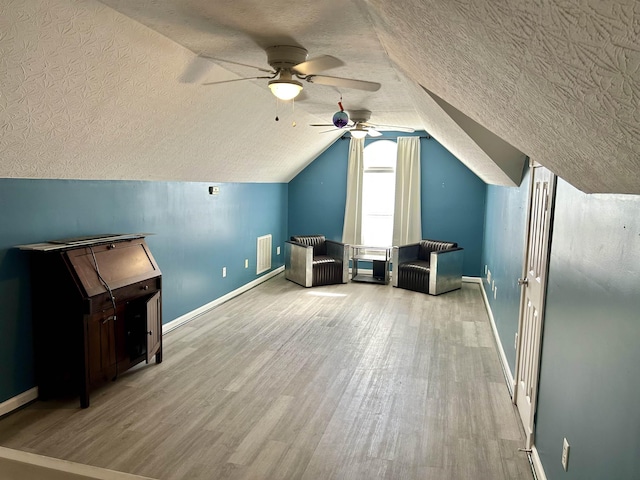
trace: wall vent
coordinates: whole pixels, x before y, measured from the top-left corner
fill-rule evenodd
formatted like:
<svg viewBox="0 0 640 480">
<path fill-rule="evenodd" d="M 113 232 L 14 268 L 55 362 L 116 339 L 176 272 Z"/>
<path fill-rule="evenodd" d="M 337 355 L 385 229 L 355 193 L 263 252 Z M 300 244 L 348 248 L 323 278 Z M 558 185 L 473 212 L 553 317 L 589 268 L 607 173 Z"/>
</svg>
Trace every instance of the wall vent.
<svg viewBox="0 0 640 480">
<path fill-rule="evenodd" d="M 268 234 L 257 238 L 257 263 L 256 274 L 262 273 L 271 269 L 272 251 L 272 235 Z"/>
</svg>

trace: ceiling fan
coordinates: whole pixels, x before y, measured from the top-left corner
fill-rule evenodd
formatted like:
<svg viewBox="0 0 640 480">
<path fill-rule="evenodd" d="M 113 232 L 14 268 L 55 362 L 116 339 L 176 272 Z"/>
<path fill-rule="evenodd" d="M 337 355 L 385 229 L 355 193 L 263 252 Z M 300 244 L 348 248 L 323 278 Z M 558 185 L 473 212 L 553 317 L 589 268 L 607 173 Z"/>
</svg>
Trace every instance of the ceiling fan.
<svg viewBox="0 0 640 480">
<path fill-rule="evenodd" d="M 368 110 L 353 110 L 348 112 L 349 114 L 350 120 L 342 129 L 348 130 L 353 138 L 363 138 L 367 136 L 374 137 L 378 137 L 382 135 L 381 131 L 397 131 L 411 133 L 415 131 L 413 128 L 407 127 L 395 126 L 369 123 L 371 112 Z M 335 124 L 311 124 L 311 126 L 330 127 L 335 127 Z M 327 131 L 339 130 L 342 128 L 335 128 Z"/>
<path fill-rule="evenodd" d="M 218 58 L 204 54 L 198 56 L 218 62 L 228 63 L 253 68 L 268 74 L 266 75 L 203 83 L 201 85 L 209 85 L 256 79 L 268 79 L 269 88 L 276 97 L 282 100 L 289 100 L 294 98 L 303 90 L 302 81 L 310 83 L 333 86 L 340 88 L 350 88 L 375 92 L 381 87 L 380 83 L 362 80 L 322 75 L 317 74 L 345 64 L 335 56 L 323 55 L 309 59 L 307 50 L 303 47 L 287 45 L 276 45 L 266 48 L 267 60 L 272 69 L 269 69 Z"/>
</svg>

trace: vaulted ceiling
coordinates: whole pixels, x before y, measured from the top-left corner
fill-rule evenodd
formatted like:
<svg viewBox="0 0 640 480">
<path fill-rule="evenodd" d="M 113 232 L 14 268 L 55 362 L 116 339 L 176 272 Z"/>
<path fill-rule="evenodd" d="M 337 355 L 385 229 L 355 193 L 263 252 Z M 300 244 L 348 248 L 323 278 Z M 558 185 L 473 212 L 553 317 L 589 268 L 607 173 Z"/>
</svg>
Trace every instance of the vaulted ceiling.
<svg viewBox="0 0 640 480">
<path fill-rule="evenodd" d="M 569 2 L 556 0 L 405 0 L 399 3 L 382 0 L 219 0 L 0 0 L 0 177 L 255 182 L 287 182 L 344 133 L 309 126 L 313 123 L 329 123 L 341 100 L 346 110 L 371 110 L 371 122 L 425 129 L 488 184 L 519 185 L 526 156 L 544 165 L 584 192 L 640 193 L 640 3 L 634 0 Z M 329 75 L 379 82 L 383 85 L 377 93 L 305 83 L 302 96 L 294 102 L 276 102 L 263 78 L 204 86 L 203 83 L 261 75 L 255 68 L 223 61 L 268 68 L 265 48 L 274 45 L 295 45 L 307 48 L 310 58 L 325 54 L 340 58 L 346 65 L 325 72 Z M 197 65 L 198 77 L 188 77 Z M 205 60 L 200 53 L 220 60 Z"/>
</svg>

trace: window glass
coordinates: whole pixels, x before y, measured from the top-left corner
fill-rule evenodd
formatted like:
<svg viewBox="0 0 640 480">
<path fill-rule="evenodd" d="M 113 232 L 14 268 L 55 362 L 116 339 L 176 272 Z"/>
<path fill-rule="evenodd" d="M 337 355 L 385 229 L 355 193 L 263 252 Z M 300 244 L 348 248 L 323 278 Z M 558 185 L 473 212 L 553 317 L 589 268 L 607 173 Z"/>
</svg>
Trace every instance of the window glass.
<svg viewBox="0 0 640 480">
<path fill-rule="evenodd" d="M 391 140 L 379 140 L 369 143 L 364 149 L 364 159 L 362 210 L 362 240 L 364 245 L 390 247 L 392 242 L 393 215 L 395 196 L 395 170 L 397 150 L 396 142 Z"/>
</svg>

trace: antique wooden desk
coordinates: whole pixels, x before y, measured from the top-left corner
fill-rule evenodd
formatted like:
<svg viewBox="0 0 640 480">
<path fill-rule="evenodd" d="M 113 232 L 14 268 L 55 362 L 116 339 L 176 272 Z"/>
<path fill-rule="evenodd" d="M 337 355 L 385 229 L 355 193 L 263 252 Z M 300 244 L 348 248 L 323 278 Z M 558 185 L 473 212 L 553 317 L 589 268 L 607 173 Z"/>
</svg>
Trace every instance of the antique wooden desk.
<svg viewBox="0 0 640 480">
<path fill-rule="evenodd" d="M 36 364 L 36 379 L 41 400 L 71 393 L 79 393 L 81 407 L 88 407 L 91 388 L 117 378 L 120 373 L 143 361 L 149 362 L 154 356 L 157 363 L 162 362 L 161 272 L 146 243 L 143 234 L 112 234 L 61 240 L 17 247 L 31 252 L 32 300 Z"/>
</svg>

